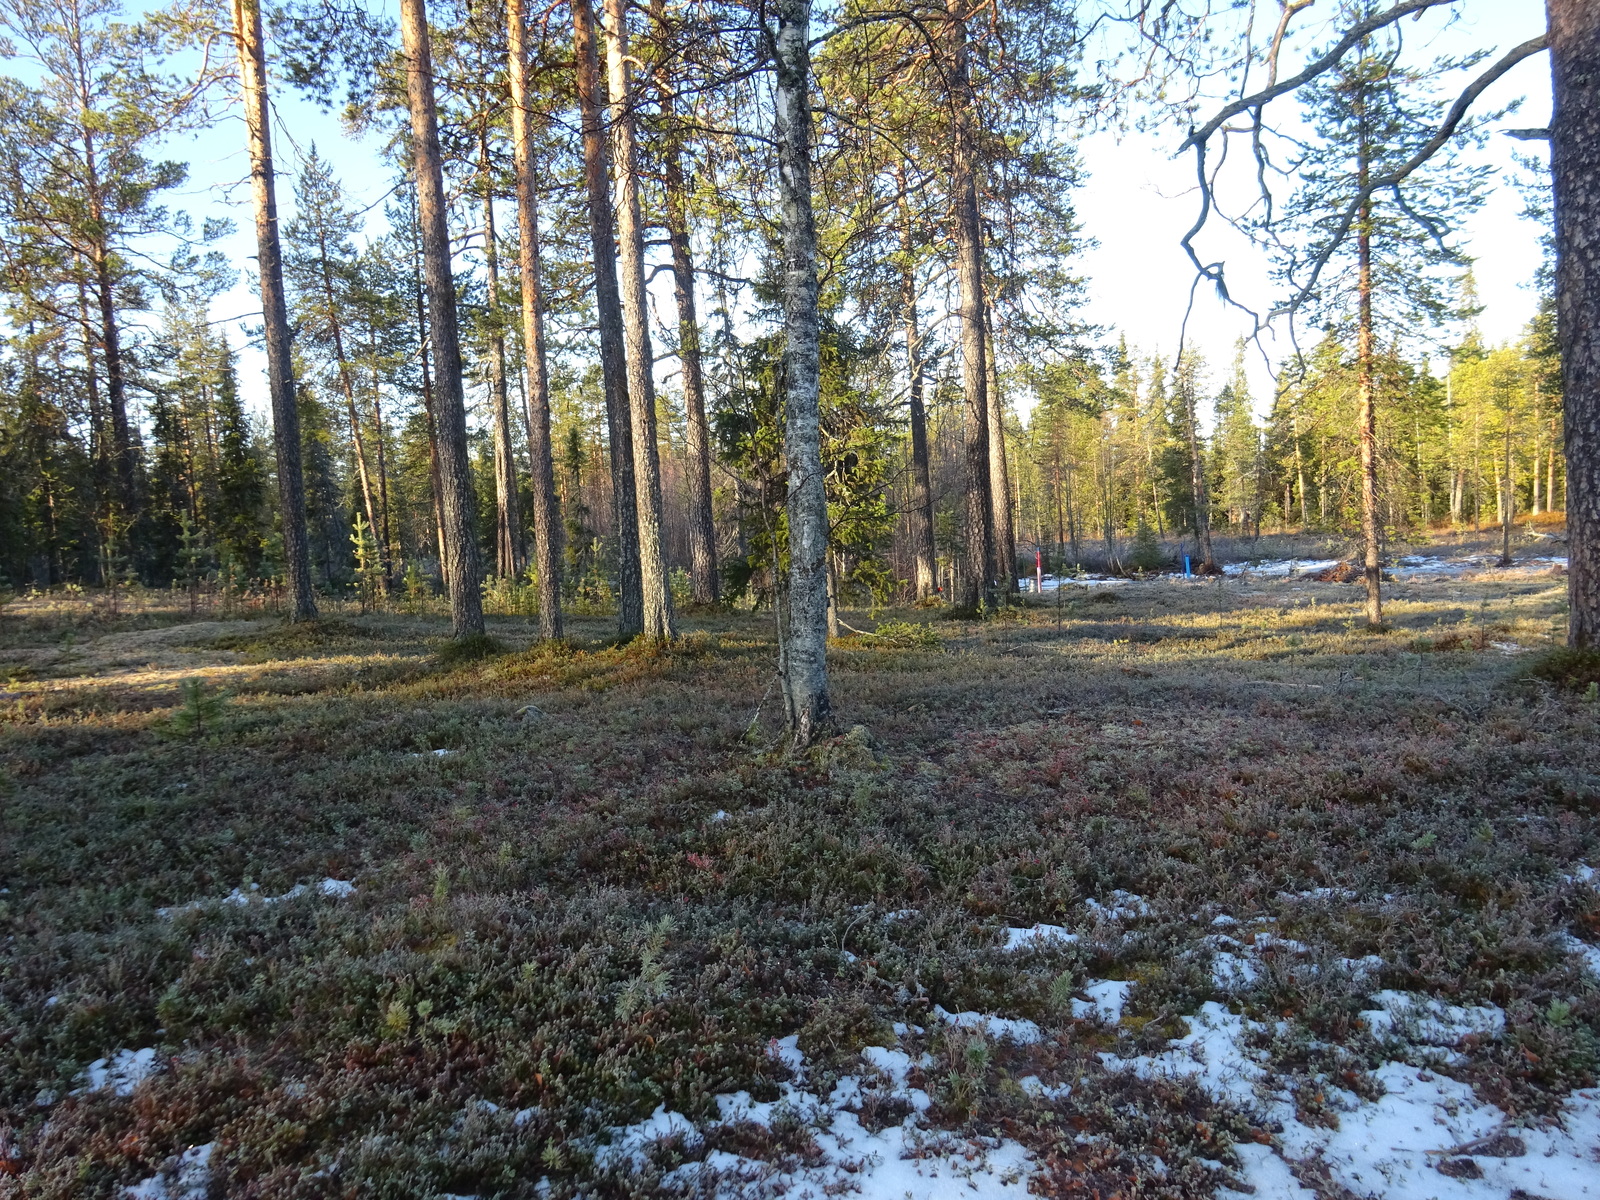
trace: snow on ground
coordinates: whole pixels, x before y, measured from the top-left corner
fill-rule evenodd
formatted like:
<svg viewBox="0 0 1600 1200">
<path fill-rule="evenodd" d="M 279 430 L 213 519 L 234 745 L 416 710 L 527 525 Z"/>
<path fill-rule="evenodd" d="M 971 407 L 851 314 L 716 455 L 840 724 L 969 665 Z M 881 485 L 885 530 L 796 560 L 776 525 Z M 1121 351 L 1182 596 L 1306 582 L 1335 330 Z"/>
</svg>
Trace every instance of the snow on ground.
<svg viewBox="0 0 1600 1200">
<path fill-rule="evenodd" d="M 1388 571 L 1398 581 L 1434 578 L 1451 578 L 1482 571 L 1501 571 L 1523 574 L 1530 574 L 1566 567 L 1568 559 L 1564 556 L 1542 556 L 1518 559 L 1508 568 L 1500 568 L 1499 555 L 1485 555 L 1462 558 L 1449 558 L 1441 556 L 1413 556 L 1402 556 Z"/>
<path fill-rule="evenodd" d="M 1109 901 L 1104 902 L 1091 898 L 1086 900 L 1086 905 L 1097 918 L 1104 921 L 1120 921 L 1146 916 L 1150 912 L 1148 903 L 1144 898 L 1121 889 L 1112 891 Z"/>
<path fill-rule="evenodd" d="M 1324 1191 L 1385 1200 L 1505 1200 L 1517 1193 L 1570 1200 L 1600 1196 L 1600 1165 L 1593 1156 L 1600 1141 L 1600 1088 L 1575 1092 L 1564 1105 L 1559 1126 L 1510 1128 L 1506 1113 L 1475 1098 L 1469 1086 L 1406 1062 L 1388 1061 L 1371 1075 L 1386 1093 L 1372 1103 L 1322 1080 L 1330 1106 L 1340 1111 L 1337 1130 L 1301 1124 L 1291 1092 L 1276 1088 L 1247 1038 L 1267 1028 L 1208 1001 L 1196 1016 L 1184 1018 L 1191 1031 L 1162 1054 L 1131 1059 L 1102 1054 L 1106 1067 L 1147 1076 L 1187 1077 L 1243 1110 L 1282 1127 L 1277 1146 L 1239 1146 L 1243 1177 L 1259 1197 L 1314 1200 L 1315 1193 L 1302 1187 L 1288 1170 L 1291 1163 L 1302 1164 L 1334 1185 Z"/>
<path fill-rule="evenodd" d="M 295 899 L 308 894 L 315 894 L 338 899 L 346 898 L 356 893 L 355 885 L 348 881 L 326 878 L 314 884 L 298 884 L 280 895 L 261 895 L 258 884 L 251 884 L 248 890 L 234 889 L 229 895 L 218 900 L 196 900 L 186 904 L 162 907 L 156 910 L 158 916 L 169 918 L 180 913 L 202 909 L 213 903 L 241 906 L 253 903 L 273 904 Z"/>
<path fill-rule="evenodd" d="M 209 1143 L 192 1147 L 181 1154 L 168 1159 L 160 1172 L 139 1184 L 126 1187 L 123 1193 L 129 1200 L 205 1200 L 210 1194 L 211 1177 L 209 1161 L 215 1145 Z"/>
<path fill-rule="evenodd" d="M 1038 924 L 1027 928 L 1008 928 L 1002 931 L 1006 934 L 1005 950 L 1009 952 L 1044 948 L 1049 946 L 1070 944 L 1078 941 L 1080 936 L 1059 925 Z"/>
<path fill-rule="evenodd" d="M 721 1126 L 808 1126 L 819 1153 L 811 1162 L 774 1165 L 718 1149 L 670 1171 L 662 1181 L 669 1186 L 703 1189 L 703 1195 L 743 1198 L 781 1194 L 790 1200 L 814 1200 L 847 1194 L 866 1200 L 937 1200 L 957 1196 L 974 1200 L 1026 1200 L 1034 1160 L 1023 1146 L 1006 1138 L 956 1135 L 923 1127 L 920 1116 L 932 1103 L 925 1090 L 908 1085 L 908 1075 L 918 1063 L 902 1050 L 871 1046 L 862 1053 L 870 1072 L 841 1078 L 826 1097 L 806 1090 L 804 1057 L 793 1035 L 774 1044 L 773 1053 L 796 1070 L 797 1082 L 782 1085 L 778 1101 L 756 1102 L 746 1091 L 716 1097 L 719 1119 L 699 1128 L 682 1115 L 660 1108 L 643 1122 L 613 1130 L 610 1144 L 600 1149 L 597 1160 L 603 1165 L 643 1168 L 651 1143 L 675 1137 L 691 1147 Z M 909 1106 L 910 1114 L 874 1133 L 855 1112 L 869 1093 L 887 1097 Z"/>
<path fill-rule="evenodd" d="M 1342 560 L 1308 560 L 1290 559 L 1274 561 L 1262 561 L 1225 564 L 1222 569 L 1225 575 L 1232 577 L 1247 574 L 1255 579 L 1283 578 L 1313 574 L 1338 566 Z"/>
<path fill-rule="evenodd" d="M 84 1073 L 86 1089 L 93 1092 L 110 1085 L 118 1096 L 130 1096 L 141 1081 L 157 1069 L 157 1051 L 151 1046 L 139 1050 L 119 1049 L 107 1057 L 90 1062 Z"/>
<path fill-rule="evenodd" d="M 1027 577 L 1024 581 L 1030 589 L 1034 589 L 1036 584 L 1042 583 L 1042 592 L 1054 592 L 1066 587 L 1083 587 L 1087 588 L 1119 586 L 1134 582 L 1129 578 L 1093 574 L 1060 577 L 1046 574 L 1040 581 Z"/>
</svg>

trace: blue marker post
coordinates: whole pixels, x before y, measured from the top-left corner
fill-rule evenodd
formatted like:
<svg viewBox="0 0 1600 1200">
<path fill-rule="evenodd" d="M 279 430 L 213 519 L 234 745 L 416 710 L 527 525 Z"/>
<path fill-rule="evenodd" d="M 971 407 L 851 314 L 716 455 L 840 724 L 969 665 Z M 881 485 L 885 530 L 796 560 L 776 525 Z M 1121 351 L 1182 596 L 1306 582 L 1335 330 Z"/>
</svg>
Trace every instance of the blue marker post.
<svg viewBox="0 0 1600 1200">
<path fill-rule="evenodd" d="M 1184 575 L 1186 579 L 1192 578 L 1191 565 L 1191 559 L 1189 555 L 1184 555 Z"/>
</svg>

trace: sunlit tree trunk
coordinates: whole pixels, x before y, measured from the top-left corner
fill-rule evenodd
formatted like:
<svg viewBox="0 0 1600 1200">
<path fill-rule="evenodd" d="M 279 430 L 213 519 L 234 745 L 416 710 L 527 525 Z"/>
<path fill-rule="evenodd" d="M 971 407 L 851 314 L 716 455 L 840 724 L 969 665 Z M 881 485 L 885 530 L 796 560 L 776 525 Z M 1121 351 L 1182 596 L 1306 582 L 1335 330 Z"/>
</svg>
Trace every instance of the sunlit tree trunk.
<svg viewBox="0 0 1600 1200">
<path fill-rule="evenodd" d="M 564 635 L 560 602 L 561 570 L 561 527 L 555 487 L 539 243 L 538 200 L 528 96 L 528 54 L 523 0 L 506 0 L 511 94 L 511 124 L 518 207 L 519 264 L 526 376 L 527 418 L 532 489 L 535 561 L 542 637 L 556 640 Z"/>
<path fill-rule="evenodd" d="M 1547 0 L 1547 8 L 1554 104 L 1550 132 L 1555 224 L 1557 326 L 1562 355 L 1566 473 L 1565 506 L 1568 535 L 1569 644 L 1578 648 L 1600 645 L 1600 7 L 1591 0 Z"/>
<path fill-rule="evenodd" d="M 985 385 L 989 451 L 989 465 L 994 536 L 994 575 L 1002 597 L 1016 590 L 1016 551 L 1012 494 L 1004 420 L 1004 407 L 998 380 L 992 308 L 985 300 Z"/>
<path fill-rule="evenodd" d="M 437 428 L 445 542 L 448 553 L 448 578 L 453 630 L 457 638 L 483 633 L 480 553 L 474 529 L 476 508 L 468 446 L 455 293 L 440 156 L 430 39 L 424 0 L 401 0 L 401 22 L 416 174 L 419 231 L 428 304 L 430 339 L 434 370 L 434 416 Z"/>
<path fill-rule="evenodd" d="M 615 229 L 610 186 L 611 154 L 603 119 L 604 108 L 596 28 L 591 0 L 573 0 L 571 7 L 574 24 L 576 81 L 584 159 L 590 239 L 595 271 L 595 297 L 611 459 L 612 511 L 618 550 L 618 628 L 622 634 L 639 634 L 645 630 L 634 463 L 634 438 L 629 405 L 625 334 L 617 276 Z"/>
<path fill-rule="evenodd" d="M 644 253 L 630 63 L 628 57 L 627 0 L 604 0 L 607 23 L 607 67 L 616 193 L 615 213 L 620 287 L 626 343 L 627 379 L 632 435 L 644 634 L 650 638 L 674 637 L 675 625 L 662 528 L 662 498 L 653 371 L 654 359 L 644 272 Z"/>
<path fill-rule="evenodd" d="M 963 386 L 966 412 L 965 478 L 964 483 L 965 532 L 958 606 L 972 612 L 992 610 L 997 602 L 994 587 L 995 540 L 989 428 L 987 353 L 981 227 L 976 188 L 975 100 L 969 81 L 967 15 L 963 0 L 946 0 L 953 128 L 950 186 L 953 204 Z"/>
<path fill-rule="evenodd" d="M 282 535 L 288 579 L 291 622 L 315 620 L 318 614 L 313 591 L 301 455 L 300 424 L 295 392 L 270 139 L 269 112 L 263 28 L 258 0 L 233 0 L 233 14 L 250 163 L 265 336 L 269 398 L 273 422 Z"/>
<path fill-rule="evenodd" d="M 805 748 L 832 723 L 826 659 L 828 607 L 827 564 L 827 505 L 820 450 L 820 323 L 816 261 L 816 238 L 811 189 L 810 0 L 777 0 L 778 27 L 773 47 L 777 78 L 775 96 L 783 254 L 785 453 L 787 462 L 790 574 L 783 670 L 791 745 Z"/>
</svg>

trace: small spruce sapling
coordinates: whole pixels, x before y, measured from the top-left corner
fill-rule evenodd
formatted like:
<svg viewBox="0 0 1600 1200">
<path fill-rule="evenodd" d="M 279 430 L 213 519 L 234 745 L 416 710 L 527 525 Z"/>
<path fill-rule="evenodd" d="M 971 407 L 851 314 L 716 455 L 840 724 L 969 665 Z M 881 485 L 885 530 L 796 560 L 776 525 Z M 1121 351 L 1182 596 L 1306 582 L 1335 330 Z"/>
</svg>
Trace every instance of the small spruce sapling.
<svg viewBox="0 0 1600 1200">
<path fill-rule="evenodd" d="M 199 738 L 220 728 L 227 697 L 221 693 L 208 693 L 203 680 L 191 678 L 182 683 L 182 704 L 166 724 L 166 731 L 177 737 Z"/>
</svg>

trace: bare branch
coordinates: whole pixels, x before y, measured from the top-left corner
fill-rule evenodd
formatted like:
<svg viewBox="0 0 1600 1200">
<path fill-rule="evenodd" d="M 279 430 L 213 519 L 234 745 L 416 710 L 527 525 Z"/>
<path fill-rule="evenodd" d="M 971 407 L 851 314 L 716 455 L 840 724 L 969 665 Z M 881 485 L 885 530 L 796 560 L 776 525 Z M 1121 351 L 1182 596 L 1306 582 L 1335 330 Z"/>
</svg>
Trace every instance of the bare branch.
<svg viewBox="0 0 1600 1200">
<path fill-rule="evenodd" d="M 1353 25 L 1332 49 L 1290 78 L 1273 84 L 1259 92 L 1232 102 L 1225 106 L 1205 125 L 1193 131 L 1179 148 L 1179 152 L 1203 144 L 1223 125 L 1234 116 L 1252 109 L 1257 109 L 1279 96 L 1292 91 L 1336 65 L 1349 50 L 1375 31 L 1399 20 L 1405 16 L 1450 3 L 1455 0 L 1401 0 L 1392 7 Z"/>
</svg>

